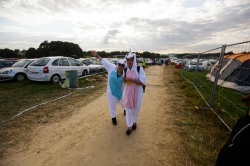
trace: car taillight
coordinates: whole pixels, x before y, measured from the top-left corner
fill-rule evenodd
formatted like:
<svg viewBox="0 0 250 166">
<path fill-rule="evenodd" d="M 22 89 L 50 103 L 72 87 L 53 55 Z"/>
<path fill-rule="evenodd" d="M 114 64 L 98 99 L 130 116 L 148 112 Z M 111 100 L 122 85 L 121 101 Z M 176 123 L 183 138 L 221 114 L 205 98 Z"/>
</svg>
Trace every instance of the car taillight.
<svg viewBox="0 0 250 166">
<path fill-rule="evenodd" d="M 44 66 L 43 73 L 49 73 L 49 69 L 47 66 L 45 68 Z"/>
</svg>

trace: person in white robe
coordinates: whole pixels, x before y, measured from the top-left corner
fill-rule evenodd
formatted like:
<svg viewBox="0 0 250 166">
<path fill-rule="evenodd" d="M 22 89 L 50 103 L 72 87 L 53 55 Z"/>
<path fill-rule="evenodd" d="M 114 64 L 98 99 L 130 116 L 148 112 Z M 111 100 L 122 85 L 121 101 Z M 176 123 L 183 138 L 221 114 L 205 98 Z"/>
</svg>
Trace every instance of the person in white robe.
<svg viewBox="0 0 250 166">
<path fill-rule="evenodd" d="M 131 134 L 132 130 L 136 130 L 141 106 L 143 98 L 143 85 L 146 85 L 146 76 L 143 68 L 141 66 L 139 71 L 138 73 L 136 62 L 136 54 L 131 52 L 131 49 L 130 52 L 125 56 L 127 69 L 125 71 L 123 81 L 124 79 L 125 84 L 123 94 L 123 103 L 125 107 L 126 113 L 126 123 L 128 127 L 126 134 L 129 135 Z"/>
<path fill-rule="evenodd" d="M 125 65 L 125 64 L 124 60 L 119 60 L 116 66 L 115 64 L 109 62 L 108 60 L 99 56 L 96 52 L 97 51 L 91 51 L 92 55 L 96 56 L 101 62 L 101 63 L 105 68 L 108 72 L 107 87 L 107 93 L 109 108 L 110 114 L 112 121 L 113 125 L 117 125 L 117 118 L 116 120 L 117 113 L 116 106 L 119 102 L 121 106 L 121 107 L 124 111 L 124 116 L 125 114 L 125 112 L 124 107 L 122 101 L 123 92 L 122 88 L 123 84 L 123 72 Z"/>
</svg>

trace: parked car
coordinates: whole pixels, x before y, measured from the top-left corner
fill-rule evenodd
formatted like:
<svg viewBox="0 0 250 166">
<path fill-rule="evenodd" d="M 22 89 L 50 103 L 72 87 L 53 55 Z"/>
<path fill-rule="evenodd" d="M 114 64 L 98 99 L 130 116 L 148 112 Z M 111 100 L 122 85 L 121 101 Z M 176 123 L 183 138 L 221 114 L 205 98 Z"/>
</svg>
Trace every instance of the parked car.
<svg viewBox="0 0 250 166">
<path fill-rule="evenodd" d="M 216 63 L 217 60 L 205 60 L 203 61 L 202 62 L 202 68 L 203 70 L 207 70 L 210 71 L 215 63 Z"/>
<path fill-rule="evenodd" d="M 149 59 L 144 60 L 146 61 L 146 65 L 152 65 L 153 64 L 153 60 Z"/>
<path fill-rule="evenodd" d="M 10 67 L 15 63 L 18 61 L 16 60 L 0 60 L 0 69 L 8 67 Z"/>
<path fill-rule="evenodd" d="M 197 61 L 189 60 L 191 61 L 188 61 L 185 65 L 184 69 L 190 71 L 195 71 L 197 65 Z M 198 65 L 197 71 L 202 71 L 202 62 L 199 62 Z"/>
<path fill-rule="evenodd" d="M 98 62 L 96 62 L 91 59 L 80 59 L 82 58 L 79 59 L 77 60 L 83 63 L 86 63 L 86 61 L 88 65 L 87 65 L 89 69 L 89 74 L 97 73 L 105 71 L 105 69 L 103 65 L 99 64 L 96 63 Z M 90 62 L 92 63 L 89 63 Z"/>
<path fill-rule="evenodd" d="M 36 59 L 23 59 L 15 63 L 10 67 L 1 69 L 0 72 L 0 81 L 14 80 L 19 82 L 23 81 L 27 79 L 27 67 L 30 63 L 34 61 Z"/>
<path fill-rule="evenodd" d="M 66 78 L 66 76 L 65 72 L 67 71 L 76 70 L 78 74 L 78 76 L 84 76 L 88 74 L 89 74 L 89 68 L 84 64 L 73 58 L 67 57 L 60 57 L 56 56 L 58 57 L 46 57 L 40 58 L 34 61 L 28 66 L 28 70 L 27 75 L 29 80 L 36 81 L 49 81 L 53 83 L 57 83 L 61 80 Z"/>
<path fill-rule="evenodd" d="M 80 57 L 79 61 L 84 64 L 87 65 L 89 65 L 93 63 L 93 59 L 90 58 L 86 59 L 81 59 Z"/>
<path fill-rule="evenodd" d="M 110 62 L 116 65 L 118 62 L 118 60 L 116 59 L 112 59 L 114 60 L 110 60 Z"/>
</svg>

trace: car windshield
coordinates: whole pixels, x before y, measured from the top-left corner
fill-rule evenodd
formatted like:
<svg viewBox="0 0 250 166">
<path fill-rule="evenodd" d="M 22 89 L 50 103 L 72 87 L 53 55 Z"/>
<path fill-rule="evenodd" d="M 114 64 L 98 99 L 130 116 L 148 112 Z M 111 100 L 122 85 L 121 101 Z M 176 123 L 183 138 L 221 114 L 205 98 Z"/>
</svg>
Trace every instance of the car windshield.
<svg viewBox="0 0 250 166">
<path fill-rule="evenodd" d="M 31 63 L 29 66 L 44 66 L 48 63 L 50 59 L 48 58 L 42 58 L 38 59 Z"/>
<path fill-rule="evenodd" d="M 22 67 L 27 64 L 27 63 L 31 61 L 32 60 L 23 59 L 25 60 L 21 60 L 12 65 L 12 67 Z"/>
<path fill-rule="evenodd" d="M 9 67 L 10 67 L 17 61 L 0 61 L 0 68 Z"/>
</svg>

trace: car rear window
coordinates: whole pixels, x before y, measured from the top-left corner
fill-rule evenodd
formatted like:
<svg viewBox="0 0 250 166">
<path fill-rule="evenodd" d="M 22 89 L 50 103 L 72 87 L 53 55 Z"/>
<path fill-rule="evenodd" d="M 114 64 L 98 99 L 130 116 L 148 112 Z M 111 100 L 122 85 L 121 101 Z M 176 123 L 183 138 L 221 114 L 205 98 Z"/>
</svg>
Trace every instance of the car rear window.
<svg viewBox="0 0 250 166">
<path fill-rule="evenodd" d="M 51 60 L 48 58 L 41 58 L 39 59 L 38 59 L 31 63 L 29 66 L 44 66 Z"/>
<path fill-rule="evenodd" d="M 52 66 L 58 66 L 59 59 L 57 59 L 52 62 Z"/>
</svg>

